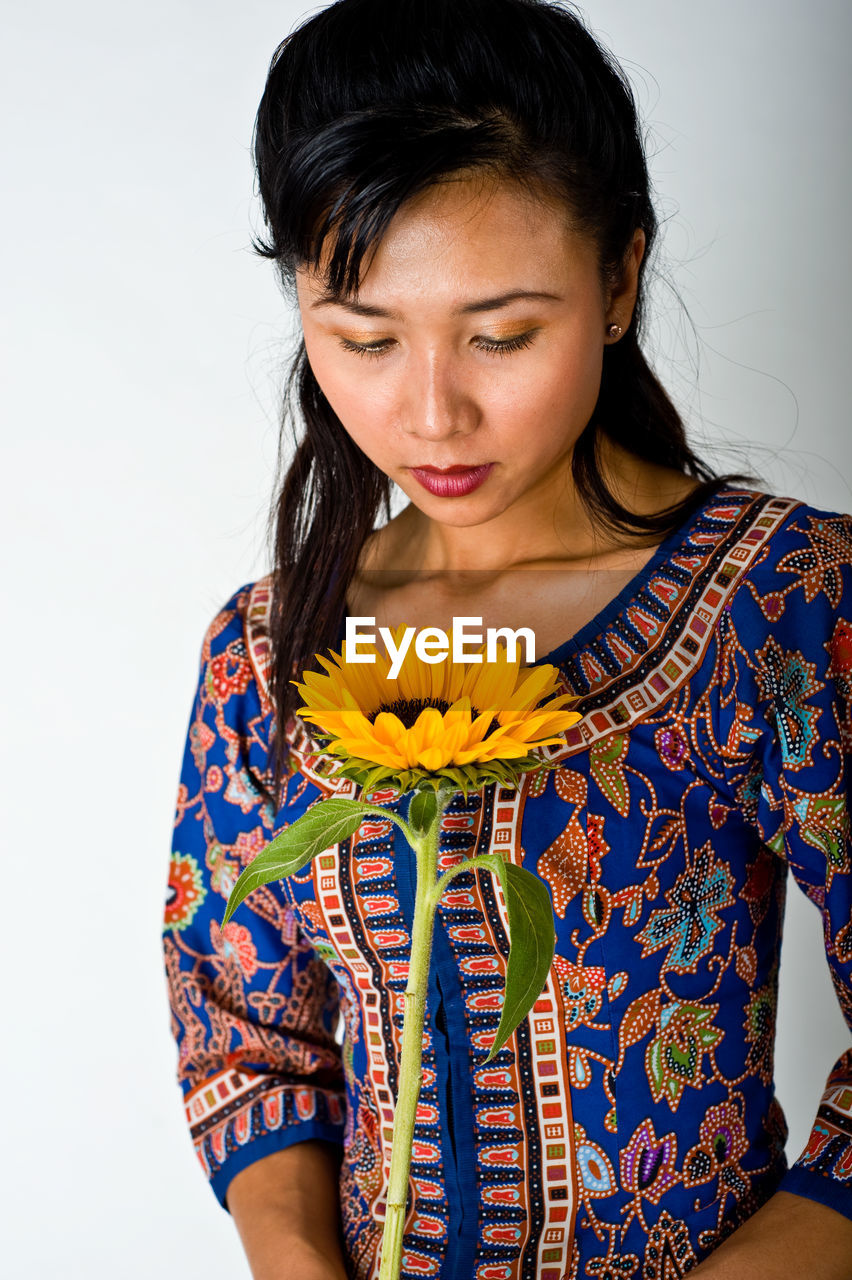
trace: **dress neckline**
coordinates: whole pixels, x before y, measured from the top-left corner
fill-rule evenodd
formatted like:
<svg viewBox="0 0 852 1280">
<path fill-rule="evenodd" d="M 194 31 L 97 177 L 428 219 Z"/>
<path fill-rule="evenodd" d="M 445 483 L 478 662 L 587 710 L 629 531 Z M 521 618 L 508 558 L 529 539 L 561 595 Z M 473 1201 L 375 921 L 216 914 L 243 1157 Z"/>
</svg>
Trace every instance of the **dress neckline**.
<svg viewBox="0 0 852 1280">
<path fill-rule="evenodd" d="M 730 488 L 719 481 L 710 492 L 705 493 L 679 525 L 662 540 L 652 555 L 613 598 L 577 631 L 541 658 L 537 658 L 531 666 L 540 667 L 547 663 L 557 668 L 601 636 L 623 609 L 634 600 L 654 574 L 687 539 L 693 527 L 708 507 L 716 501 L 721 489 L 728 493 Z M 343 645 L 346 615 L 345 610 L 338 624 L 338 648 Z"/>
<path fill-rule="evenodd" d="M 559 667 L 601 636 L 623 610 L 633 602 L 656 572 L 687 539 L 694 526 L 709 506 L 718 501 L 718 496 L 724 487 L 721 482 L 710 491 L 706 492 L 680 525 L 664 538 L 647 561 L 629 580 L 619 592 L 573 635 L 536 661 L 535 665 L 550 664 Z"/>
</svg>

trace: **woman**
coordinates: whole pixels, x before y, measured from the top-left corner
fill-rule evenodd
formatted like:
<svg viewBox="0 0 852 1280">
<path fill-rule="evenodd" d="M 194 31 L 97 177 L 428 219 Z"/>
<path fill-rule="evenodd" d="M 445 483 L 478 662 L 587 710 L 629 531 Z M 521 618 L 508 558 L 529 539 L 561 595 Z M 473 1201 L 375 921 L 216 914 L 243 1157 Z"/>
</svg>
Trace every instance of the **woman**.
<svg viewBox="0 0 852 1280">
<path fill-rule="evenodd" d="M 644 274 L 656 227 L 634 106 L 621 72 L 571 14 L 542 0 L 341 0 L 306 23 L 277 51 L 258 113 L 255 152 L 269 235 L 263 249 L 295 290 L 306 340 L 293 375 L 305 432 L 280 492 L 274 576 L 235 594 L 208 631 L 179 800 L 166 950 L 188 1119 L 215 1192 L 235 1216 L 255 1277 L 318 1280 L 375 1275 L 413 887 L 410 860 L 383 823 L 370 825 L 299 875 L 255 893 L 222 935 L 217 927 L 234 878 L 260 847 L 330 789 L 296 710 L 292 677 L 338 640 L 345 615 L 444 629 L 458 615 L 534 630 L 538 655 L 558 663 L 585 716 L 549 780 L 456 800 L 446 818 L 443 849 L 450 862 L 492 845 L 548 881 L 557 918 L 556 958 L 541 1001 L 491 1067 L 482 1066 L 498 1020 L 506 945 L 489 876 L 460 875 L 436 929 L 404 1274 L 494 1280 L 577 1277 L 847 1277 L 852 1269 L 852 1054 L 834 1067 L 806 1153 L 786 1172 L 783 1116 L 773 1096 L 771 1051 L 786 866 L 824 914 L 827 956 L 846 1010 L 852 945 L 844 758 L 848 756 L 852 618 L 849 520 L 716 478 L 688 447 L 680 418 L 640 351 Z M 391 481 L 409 502 L 388 519 Z M 333 1037 L 339 1010 L 345 1022 L 342 1052 Z"/>
</svg>

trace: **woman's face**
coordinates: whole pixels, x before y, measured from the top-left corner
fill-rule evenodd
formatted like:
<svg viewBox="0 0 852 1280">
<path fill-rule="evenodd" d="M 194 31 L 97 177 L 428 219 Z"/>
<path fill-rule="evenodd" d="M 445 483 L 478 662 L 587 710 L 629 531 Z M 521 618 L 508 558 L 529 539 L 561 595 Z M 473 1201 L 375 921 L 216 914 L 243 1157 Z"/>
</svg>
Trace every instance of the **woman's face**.
<svg viewBox="0 0 852 1280">
<path fill-rule="evenodd" d="M 302 270 L 296 276 L 307 355 L 321 389 L 352 439 L 427 517 L 445 525 L 469 528 L 523 507 L 540 516 L 562 488 L 573 445 L 588 422 L 598 397 L 607 324 L 628 327 L 644 240 L 639 231 L 619 291 L 610 294 L 602 286 L 595 244 L 567 227 L 566 210 L 556 202 L 536 200 L 514 185 L 465 179 L 435 186 L 404 207 L 392 222 L 363 275 L 357 297 L 330 297 L 320 274 Z"/>
</svg>

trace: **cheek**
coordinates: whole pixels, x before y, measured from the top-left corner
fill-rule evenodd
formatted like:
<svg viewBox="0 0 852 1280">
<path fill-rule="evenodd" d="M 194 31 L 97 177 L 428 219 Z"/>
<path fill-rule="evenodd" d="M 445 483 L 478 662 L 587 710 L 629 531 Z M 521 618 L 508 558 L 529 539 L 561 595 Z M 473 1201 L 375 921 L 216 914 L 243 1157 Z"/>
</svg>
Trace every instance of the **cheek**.
<svg viewBox="0 0 852 1280">
<path fill-rule="evenodd" d="M 512 431 L 527 449 L 532 440 L 559 444 L 569 437 L 573 439 L 587 424 L 596 404 L 600 387 L 602 367 L 602 346 L 584 344 L 567 347 L 555 355 L 549 352 L 548 359 L 529 364 L 522 378 L 493 383 L 490 395 L 495 417 L 505 429 Z"/>
<path fill-rule="evenodd" d="M 570 331 L 560 345 L 557 358 L 551 362 L 547 381 L 556 394 L 562 394 L 567 401 L 573 398 L 584 401 L 593 393 L 596 399 L 601 379 L 604 345 L 601 338 L 588 336 L 591 321 L 587 320 L 578 331 Z"/>
</svg>

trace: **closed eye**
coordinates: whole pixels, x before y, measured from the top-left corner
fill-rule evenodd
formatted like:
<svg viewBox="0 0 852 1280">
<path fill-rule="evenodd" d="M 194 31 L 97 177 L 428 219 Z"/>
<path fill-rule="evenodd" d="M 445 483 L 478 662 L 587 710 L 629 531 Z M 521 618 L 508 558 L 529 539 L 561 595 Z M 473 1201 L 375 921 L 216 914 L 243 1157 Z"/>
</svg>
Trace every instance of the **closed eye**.
<svg viewBox="0 0 852 1280">
<path fill-rule="evenodd" d="M 471 340 L 473 346 L 486 353 L 504 356 L 521 350 L 531 346 L 539 330 L 533 329 L 509 338 L 492 338 L 485 335 L 480 335 Z M 338 340 L 344 350 L 362 357 L 378 358 L 386 354 L 396 343 L 392 338 L 382 339 L 369 343 L 361 343 L 340 335 Z"/>
<path fill-rule="evenodd" d="M 539 329 L 533 329 L 524 333 L 508 338 L 503 339 L 491 338 L 483 335 L 473 339 L 473 344 L 480 350 L 493 354 L 506 355 L 530 347 Z"/>
<path fill-rule="evenodd" d="M 343 349 L 363 357 L 379 357 L 385 354 L 393 344 L 393 339 L 384 339 L 371 343 L 359 343 L 340 335 L 339 342 Z"/>
</svg>

